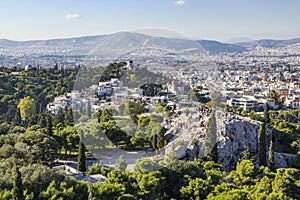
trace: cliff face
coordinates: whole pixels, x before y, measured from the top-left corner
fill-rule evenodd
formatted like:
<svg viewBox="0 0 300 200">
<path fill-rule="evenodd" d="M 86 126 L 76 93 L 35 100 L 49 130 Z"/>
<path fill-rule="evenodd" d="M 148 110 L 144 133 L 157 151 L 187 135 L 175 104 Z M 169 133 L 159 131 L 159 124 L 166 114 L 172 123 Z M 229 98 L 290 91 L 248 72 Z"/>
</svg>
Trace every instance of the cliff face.
<svg viewBox="0 0 300 200">
<path fill-rule="evenodd" d="M 257 140 L 258 136 L 258 131 L 260 124 L 257 122 L 241 119 L 230 119 L 224 122 L 224 128 L 219 136 L 218 141 L 219 139 L 218 148 L 218 162 L 222 164 L 223 170 L 228 171 L 232 169 L 240 159 L 243 155 L 243 151 L 249 148 L 251 153 L 256 153 L 258 150 L 258 144 Z"/>
<path fill-rule="evenodd" d="M 260 123 L 256 121 L 250 120 L 247 118 L 241 118 L 225 113 L 221 111 L 216 111 L 216 118 L 217 125 L 216 129 L 217 131 L 218 155 L 218 163 L 222 164 L 222 169 L 226 171 L 233 169 L 243 156 L 243 152 L 248 148 L 251 154 L 256 155 L 258 151 L 258 132 L 260 125 Z M 186 133 L 182 133 L 180 136 L 181 140 L 184 138 L 189 140 L 196 139 L 197 143 L 183 143 L 178 146 L 174 145 L 177 141 L 178 137 L 174 140 L 167 146 L 166 150 L 166 154 L 173 152 L 178 154 L 179 159 L 183 159 L 192 160 L 195 158 L 203 158 L 205 155 L 205 129 L 199 130 L 194 134 L 190 134 L 194 132 L 191 130 Z M 285 154 L 275 152 L 274 154 L 275 168 L 281 168 L 290 167 L 295 157 L 296 156 Z M 269 144 L 271 132 L 270 129 L 266 128 L 266 142 L 268 146 Z M 207 124 L 208 117 L 204 119 L 203 118 L 204 122 L 200 120 L 200 124 Z"/>
</svg>

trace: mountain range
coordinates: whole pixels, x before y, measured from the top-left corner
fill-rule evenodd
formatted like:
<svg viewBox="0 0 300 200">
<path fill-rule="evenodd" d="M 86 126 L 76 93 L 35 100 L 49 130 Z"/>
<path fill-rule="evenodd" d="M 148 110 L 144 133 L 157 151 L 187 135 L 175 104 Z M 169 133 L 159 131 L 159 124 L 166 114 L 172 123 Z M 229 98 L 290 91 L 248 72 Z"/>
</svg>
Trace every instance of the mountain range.
<svg viewBox="0 0 300 200">
<path fill-rule="evenodd" d="M 88 36 L 62 39 L 39 40 L 23 41 L 16 41 L 4 39 L 0 39 L 0 48 L 27 47 L 54 47 L 63 49 L 64 48 L 80 48 L 84 53 L 88 52 L 92 49 L 98 48 L 99 49 L 104 49 L 108 52 L 131 48 L 131 49 L 144 48 L 166 48 L 181 52 L 191 52 L 198 51 L 212 53 L 220 53 L 227 52 L 227 53 L 247 51 L 247 48 L 253 48 L 258 46 L 270 48 L 277 48 L 300 43 L 300 38 L 288 40 L 257 40 L 232 44 L 228 43 L 224 43 L 212 40 L 193 40 L 178 38 L 156 37 L 138 33 L 126 32 L 121 32 L 107 35 Z"/>
</svg>

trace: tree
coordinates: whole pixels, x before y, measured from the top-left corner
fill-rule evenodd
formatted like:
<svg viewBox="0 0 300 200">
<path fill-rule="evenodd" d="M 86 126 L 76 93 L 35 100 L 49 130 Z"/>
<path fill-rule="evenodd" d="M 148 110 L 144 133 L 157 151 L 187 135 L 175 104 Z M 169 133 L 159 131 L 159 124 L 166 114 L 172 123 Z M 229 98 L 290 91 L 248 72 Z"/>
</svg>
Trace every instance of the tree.
<svg viewBox="0 0 300 200">
<path fill-rule="evenodd" d="M 81 136 L 79 144 L 78 157 L 78 170 L 84 173 L 86 170 L 86 162 L 85 151 L 85 147 L 82 141 L 82 137 L 84 136 Z"/>
<path fill-rule="evenodd" d="M 67 109 L 65 111 L 64 120 L 64 124 L 67 126 L 72 126 L 74 125 L 73 112 L 72 108 Z"/>
<path fill-rule="evenodd" d="M 141 174 L 151 172 L 149 171 L 154 171 L 160 168 L 160 166 L 159 166 L 151 160 L 148 158 L 141 158 L 143 159 L 139 159 L 134 166 L 134 171 Z"/>
<path fill-rule="evenodd" d="M 118 183 L 114 184 L 106 182 L 103 184 L 99 184 L 101 183 L 95 184 L 90 184 L 89 187 L 89 194 L 88 199 L 116 199 L 124 194 L 125 188 L 123 185 L 123 184 Z"/>
<path fill-rule="evenodd" d="M 36 107 L 34 99 L 29 97 L 30 96 L 27 96 L 20 100 L 20 101 L 18 105 L 18 107 L 20 110 L 21 118 L 24 120 L 30 120 L 28 119 L 33 118 L 36 112 Z"/>
<path fill-rule="evenodd" d="M 64 123 L 64 113 L 62 108 L 59 108 L 57 115 L 55 115 L 53 122 L 55 126 L 59 123 L 65 124 Z"/>
<path fill-rule="evenodd" d="M 53 130 L 52 117 L 50 113 L 47 113 L 46 116 L 46 126 L 49 137 L 50 136 L 54 135 L 53 134 Z"/>
<path fill-rule="evenodd" d="M 45 128 L 47 126 L 47 122 L 46 119 L 47 121 L 45 114 L 41 114 L 39 118 L 39 119 L 38 123 L 41 128 Z"/>
<path fill-rule="evenodd" d="M 166 131 L 163 126 L 162 128 L 161 125 L 156 123 L 154 123 L 149 127 L 151 130 L 151 136 L 152 134 L 151 140 L 151 144 L 153 149 L 155 149 L 157 155 L 159 149 L 163 148 L 166 140 L 164 135 Z"/>
<path fill-rule="evenodd" d="M 267 166 L 266 157 L 266 140 L 265 127 L 265 123 L 261 123 L 258 135 L 258 159 L 259 165 L 263 166 Z"/>
<path fill-rule="evenodd" d="M 19 170 L 19 169 L 15 163 L 13 170 L 14 174 L 13 179 L 13 185 L 12 194 L 13 200 L 20 200 L 24 199 L 23 192 L 23 187 L 21 174 Z"/>
<path fill-rule="evenodd" d="M 272 199 L 299 199 L 300 195 L 300 174 L 299 170 L 293 168 L 289 168 L 285 169 L 286 168 L 281 168 L 276 170 L 276 172 L 274 180 L 272 183 L 272 188 L 275 198 Z M 284 196 L 288 198 L 280 198 L 280 196 Z"/>
<path fill-rule="evenodd" d="M 124 157 L 124 155 L 120 155 L 120 156 L 116 161 L 116 169 L 120 170 L 121 171 L 125 171 L 127 167 L 128 163 L 126 161 Z"/>
<path fill-rule="evenodd" d="M 52 181 L 59 181 L 64 180 L 64 176 L 62 174 L 55 172 L 48 167 L 38 164 L 30 164 L 20 168 L 21 174 L 22 172 L 22 177 L 23 185 L 25 186 L 29 193 L 33 192 L 35 194 L 36 198 L 40 192 L 47 188 Z"/>
<path fill-rule="evenodd" d="M 184 199 L 206 199 L 206 198 L 210 191 L 210 187 L 211 187 L 206 181 L 201 178 L 195 178 L 197 179 L 193 179 L 189 180 L 188 185 L 181 188 L 180 190 L 180 194 L 183 200 Z"/>
<path fill-rule="evenodd" d="M 273 171 L 275 170 L 274 155 L 273 143 L 273 139 L 271 139 L 269 149 L 268 164 L 269 168 Z"/>
<path fill-rule="evenodd" d="M 281 106 L 282 102 L 280 101 L 280 97 L 279 93 L 273 90 L 271 91 L 270 92 L 267 97 L 273 99 L 275 101 L 275 105 L 277 105 Z"/>
<path fill-rule="evenodd" d="M 163 177 L 165 177 L 166 184 L 165 185 L 165 189 L 164 191 L 167 196 L 167 199 L 171 199 L 173 198 L 177 199 L 180 194 L 180 188 L 184 185 L 186 181 L 186 177 L 191 177 L 192 179 L 199 178 L 205 178 L 205 174 L 203 168 L 199 166 L 193 162 L 190 161 L 176 160 L 170 164 L 165 167 L 167 168 L 162 168 Z"/>
<path fill-rule="evenodd" d="M 17 142 L 21 142 L 31 147 L 27 150 L 29 150 L 29 155 L 28 155 L 30 164 L 31 163 L 40 163 L 46 165 L 48 165 L 52 163 L 57 157 L 58 145 L 55 139 L 44 133 L 43 132 L 44 129 L 31 130 L 31 128 L 35 128 L 36 127 L 34 127 L 27 128 L 26 133 L 20 136 Z"/>
<path fill-rule="evenodd" d="M 216 122 L 215 111 L 213 110 L 210 117 L 208 121 L 208 125 L 206 130 L 205 141 L 205 155 L 209 161 L 210 160 L 213 161 L 217 163 L 218 161 L 217 141 L 217 126 Z"/>
<path fill-rule="evenodd" d="M 269 124 L 270 122 L 269 110 L 269 106 L 268 103 L 265 103 L 264 106 L 264 120 L 265 124 Z"/>
<path fill-rule="evenodd" d="M 13 123 L 15 126 L 20 125 L 22 124 L 22 120 L 20 110 L 21 109 L 17 108 L 13 121 Z"/>
<path fill-rule="evenodd" d="M 46 190 L 42 191 L 39 195 L 38 199 L 40 200 L 57 199 L 70 199 L 75 200 L 88 199 L 88 184 L 84 182 L 78 181 L 72 179 L 68 179 L 64 181 L 57 181 L 53 180 L 49 185 Z"/>
<path fill-rule="evenodd" d="M 144 174 L 138 174 L 136 178 L 137 182 L 137 184 L 141 192 L 139 192 L 141 196 L 141 199 L 160 199 L 157 197 L 161 196 L 161 194 L 164 188 L 163 183 L 162 183 L 164 179 L 162 177 L 161 179 L 162 173 L 158 171 L 153 171 L 155 172 L 151 172 Z"/>
<path fill-rule="evenodd" d="M 60 151 L 63 146 L 65 150 L 65 155 L 67 155 L 67 151 L 69 150 L 69 154 L 71 155 L 72 151 L 79 143 L 79 136 L 75 127 L 71 126 L 67 126 L 62 130 L 58 131 L 57 139 L 59 143 L 60 147 L 59 145 L 60 150 L 59 148 Z"/>
</svg>

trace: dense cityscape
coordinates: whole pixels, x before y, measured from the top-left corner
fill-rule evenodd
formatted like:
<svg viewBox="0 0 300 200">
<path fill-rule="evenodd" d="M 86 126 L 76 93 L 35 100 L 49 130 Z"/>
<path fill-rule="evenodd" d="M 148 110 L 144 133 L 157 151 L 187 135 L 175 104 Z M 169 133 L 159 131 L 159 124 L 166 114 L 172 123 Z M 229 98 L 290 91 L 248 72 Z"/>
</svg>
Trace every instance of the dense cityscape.
<svg viewBox="0 0 300 200">
<path fill-rule="evenodd" d="M 297 44 L 292 44 L 285 47 L 266 47 L 255 45 L 235 44 L 245 46 L 243 52 L 211 52 L 204 49 L 198 42 L 180 39 L 180 45 L 172 45 L 176 39 L 157 38 L 161 41 L 168 40 L 164 48 L 158 43 L 144 46 L 155 37 L 127 32 L 114 35 L 113 39 L 121 38 L 120 51 L 103 60 L 106 51 L 102 51 L 103 45 L 98 46 L 86 56 L 81 45 L 70 46 L 66 51 L 65 56 L 61 56 L 60 47 L 51 48 L 42 46 L 16 47 L 1 47 L 2 58 L 1 77 L 4 84 L 1 89 L 1 156 L 3 160 L 1 186 L 4 191 L 1 198 L 9 199 L 16 194 L 28 199 L 48 199 L 60 194 L 63 199 L 85 199 L 91 196 L 97 199 L 117 199 L 113 195 L 128 199 L 200 198 L 217 199 L 221 197 L 239 199 L 254 198 L 298 198 L 298 193 L 284 192 L 273 188 L 280 187 L 276 181 L 291 180 L 295 187 L 299 187 L 299 160 L 297 152 L 299 151 L 300 68 Z M 25 167 L 29 173 L 39 173 L 28 176 L 47 176 L 39 190 L 33 189 L 35 182 L 29 187 L 24 185 Z M 8 179 L 9 174 L 21 173 L 21 183 L 30 193 L 15 194 L 14 190 L 18 186 L 14 179 Z M 267 193 L 257 193 L 261 184 L 266 180 L 258 177 L 269 177 L 270 186 Z M 78 196 L 78 191 L 58 193 L 64 187 L 73 187 L 87 191 Z M 124 181 L 131 177 L 140 185 L 132 191 L 126 187 L 134 187 L 132 182 Z M 170 170 L 175 170 L 178 176 L 175 180 Z M 114 182 L 119 175 L 127 179 Z M 249 194 L 243 187 L 252 185 Z M 131 33 L 135 36 L 135 45 L 130 38 Z M 218 187 L 232 187 L 219 191 Z M 8 138 L 14 138 L 13 142 L 7 143 Z M 36 83 L 40 86 L 35 88 L 30 85 Z M 42 170 L 33 172 L 30 167 Z M 22 160 L 16 164 L 12 159 Z M 63 180 L 67 185 L 58 185 Z M 5 169 L 8 165 L 13 165 L 9 170 Z M 178 188 L 168 192 L 167 188 Z M 242 182 L 248 177 L 250 182 Z M 115 40 L 108 43 L 116 45 Z M 204 191 L 200 195 L 196 191 Z M 38 140 L 32 141 L 38 135 Z M 288 177 L 282 176 L 286 172 Z M 58 192 L 49 192 L 54 189 Z"/>
<path fill-rule="evenodd" d="M 142 1 L 136 0 L 91 1 L 75 0 L 33 1 L 12 0 L 0 2 L 0 200 L 176 200 L 300 200 L 300 55 L 299 0 L 250 1 L 232 0 L 223 1 L 161 0 Z"/>
</svg>

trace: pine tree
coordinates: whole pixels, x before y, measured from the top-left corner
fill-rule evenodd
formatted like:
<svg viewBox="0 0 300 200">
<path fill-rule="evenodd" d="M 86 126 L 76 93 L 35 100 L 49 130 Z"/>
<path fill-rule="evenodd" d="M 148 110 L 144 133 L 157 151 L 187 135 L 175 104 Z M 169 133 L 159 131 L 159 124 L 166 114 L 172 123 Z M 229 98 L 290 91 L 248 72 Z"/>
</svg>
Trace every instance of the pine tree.
<svg viewBox="0 0 300 200">
<path fill-rule="evenodd" d="M 23 187 L 21 174 L 19 170 L 19 169 L 15 163 L 13 170 L 14 174 L 13 179 L 12 198 L 12 199 L 16 200 L 20 200 L 24 199 L 23 191 Z"/>
<path fill-rule="evenodd" d="M 208 125 L 206 130 L 205 141 L 205 152 L 204 152 L 207 159 L 216 162 L 218 162 L 218 158 L 217 141 L 217 126 L 216 122 L 215 111 L 212 111 L 211 115 L 208 121 Z"/>
<path fill-rule="evenodd" d="M 267 166 L 266 159 L 266 140 L 265 127 L 265 123 L 261 123 L 258 135 L 258 159 L 259 165 L 263 166 Z"/>
<path fill-rule="evenodd" d="M 275 169 L 275 165 L 274 156 L 273 141 L 271 138 L 269 149 L 268 162 L 269 169 L 270 168 L 273 172 Z"/>
<path fill-rule="evenodd" d="M 86 152 L 85 147 L 82 141 L 82 134 L 80 140 L 79 144 L 78 157 L 78 170 L 84 173 L 86 170 L 86 161 L 85 152 L 85 150 Z"/>
</svg>

